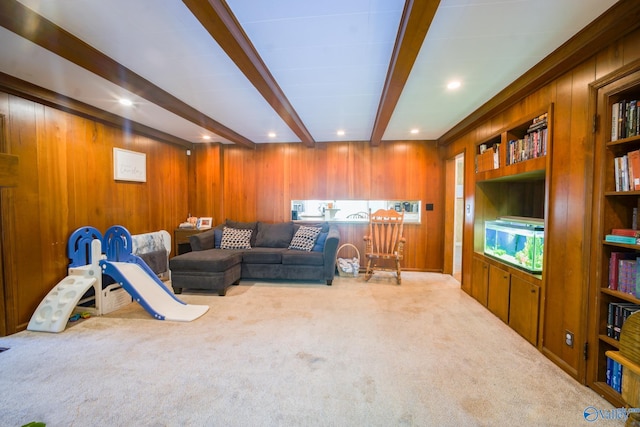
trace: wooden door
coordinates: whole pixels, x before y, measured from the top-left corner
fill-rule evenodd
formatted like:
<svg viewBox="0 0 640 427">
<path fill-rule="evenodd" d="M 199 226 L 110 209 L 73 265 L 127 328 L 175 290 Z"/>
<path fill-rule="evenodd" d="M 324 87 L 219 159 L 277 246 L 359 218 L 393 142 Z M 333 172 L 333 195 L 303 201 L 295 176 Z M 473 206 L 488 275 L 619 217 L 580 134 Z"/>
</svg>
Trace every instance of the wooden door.
<svg viewBox="0 0 640 427">
<path fill-rule="evenodd" d="M 488 297 L 487 306 L 491 312 L 492 312 L 507 324 L 509 321 L 509 308 L 510 286 L 510 273 L 493 265 L 489 265 L 489 274 Z"/>
<path fill-rule="evenodd" d="M 509 325 L 532 344 L 537 347 L 538 332 L 539 306 L 540 287 L 516 276 L 512 276 L 510 286 L 509 319 Z"/>
<path fill-rule="evenodd" d="M 474 257 L 472 263 L 471 296 L 486 307 L 488 299 L 489 269 L 489 264 L 479 257 Z"/>
</svg>

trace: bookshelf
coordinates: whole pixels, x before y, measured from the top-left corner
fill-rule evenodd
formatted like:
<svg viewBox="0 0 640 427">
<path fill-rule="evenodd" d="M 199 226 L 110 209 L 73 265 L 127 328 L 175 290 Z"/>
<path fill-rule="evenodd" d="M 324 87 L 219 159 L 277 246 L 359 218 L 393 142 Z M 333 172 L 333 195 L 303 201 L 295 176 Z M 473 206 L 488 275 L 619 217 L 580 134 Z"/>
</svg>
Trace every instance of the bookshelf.
<svg viewBox="0 0 640 427">
<path fill-rule="evenodd" d="M 640 224 L 634 214 L 640 207 L 640 185 L 634 186 L 634 176 L 638 178 L 637 184 L 640 184 L 640 165 L 633 168 L 630 154 L 640 150 L 640 137 L 637 108 L 630 101 L 640 100 L 640 65 L 636 64 L 634 68 L 627 67 L 616 74 L 593 84 L 592 90 L 598 126 L 595 131 L 593 213 L 590 281 L 588 326 L 589 332 L 587 359 L 587 384 L 613 404 L 620 407 L 627 405 L 620 391 L 616 391 L 607 380 L 607 357 L 618 354 L 620 349 L 619 330 L 627 316 L 636 306 L 640 310 L 640 298 L 636 297 L 633 275 L 630 282 L 627 278 L 617 277 L 623 264 L 629 262 L 635 263 L 640 256 L 640 245 L 609 241 L 614 229 L 627 229 L 640 228 Z M 621 261 L 617 258 L 625 258 L 630 261 Z M 623 120 L 625 115 L 629 117 L 628 121 Z M 627 163 L 620 163 L 623 157 Z"/>
<path fill-rule="evenodd" d="M 513 123 L 499 132 L 480 142 L 476 146 L 476 181 L 484 181 L 503 180 L 507 181 L 535 179 L 536 178 L 543 179 L 547 168 L 547 154 L 550 150 L 552 124 L 553 104 L 549 107 Z"/>
<path fill-rule="evenodd" d="M 511 123 L 503 129 L 476 143 L 476 181 L 474 223 L 474 249 L 470 295 L 535 346 L 540 346 L 542 305 L 544 290 L 544 264 L 542 274 L 533 274 L 484 254 L 484 223 L 506 216 L 529 217 L 547 219 L 548 193 L 553 121 L 553 104 Z M 484 156 L 493 157 L 494 163 L 485 160 Z"/>
<path fill-rule="evenodd" d="M 640 312 L 629 316 L 623 327 L 621 329 L 619 339 L 619 350 L 615 351 L 611 350 L 606 352 L 605 355 L 608 359 L 608 376 L 613 387 L 620 392 L 623 401 L 631 408 L 637 408 L 640 404 Z M 625 425 L 638 425 L 640 422 L 640 414 L 634 412 L 628 413 L 629 417 Z"/>
</svg>

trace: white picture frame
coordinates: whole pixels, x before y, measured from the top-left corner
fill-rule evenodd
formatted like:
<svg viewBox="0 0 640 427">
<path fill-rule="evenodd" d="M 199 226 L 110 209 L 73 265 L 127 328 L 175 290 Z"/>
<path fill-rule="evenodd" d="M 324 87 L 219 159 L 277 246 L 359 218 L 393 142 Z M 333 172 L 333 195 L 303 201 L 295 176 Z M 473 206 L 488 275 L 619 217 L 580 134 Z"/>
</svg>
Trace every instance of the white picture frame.
<svg viewBox="0 0 640 427">
<path fill-rule="evenodd" d="M 113 148 L 114 180 L 121 181 L 146 182 L 146 154 L 118 148 Z"/>
<path fill-rule="evenodd" d="M 196 228 L 199 230 L 203 230 L 212 228 L 212 217 L 199 217 L 197 223 Z"/>
</svg>

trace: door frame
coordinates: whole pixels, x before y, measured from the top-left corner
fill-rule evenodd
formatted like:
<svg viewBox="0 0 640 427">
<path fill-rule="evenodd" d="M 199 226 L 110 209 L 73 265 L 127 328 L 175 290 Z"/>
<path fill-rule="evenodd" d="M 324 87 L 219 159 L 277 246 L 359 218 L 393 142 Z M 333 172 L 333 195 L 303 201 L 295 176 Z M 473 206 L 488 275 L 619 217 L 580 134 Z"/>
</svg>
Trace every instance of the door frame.
<svg viewBox="0 0 640 427">
<path fill-rule="evenodd" d="M 457 161 L 462 156 L 463 162 L 461 174 L 463 189 L 463 198 L 464 200 L 465 174 L 464 172 L 466 159 L 464 150 L 456 154 L 452 157 L 445 160 L 445 211 L 443 255 L 443 274 L 453 274 L 454 265 L 455 233 L 455 221 L 447 221 L 446 218 L 453 218 L 461 223 L 462 253 L 464 253 L 464 212 L 458 219 L 455 214 L 456 190 L 457 183 L 456 178 Z M 461 265 L 460 275 L 462 276 L 463 269 Z M 461 262 L 465 259 L 463 256 Z"/>
</svg>

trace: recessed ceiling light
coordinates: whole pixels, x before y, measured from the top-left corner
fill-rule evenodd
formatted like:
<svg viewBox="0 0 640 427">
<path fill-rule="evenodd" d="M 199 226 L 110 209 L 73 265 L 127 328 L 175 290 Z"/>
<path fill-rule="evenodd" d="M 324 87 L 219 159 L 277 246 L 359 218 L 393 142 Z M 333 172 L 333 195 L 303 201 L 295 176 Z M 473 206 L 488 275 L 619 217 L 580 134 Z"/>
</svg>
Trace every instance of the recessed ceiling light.
<svg viewBox="0 0 640 427">
<path fill-rule="evenodd" d="M 274 138 L 276 137 L 276 133 L 274 132 L 269 132 L 268 135 L 269 138 Z"/>
<path fill-rule="evenodd" d="M 120 98 L 119 101 L 120 104 L 126 106 L 132 106 L 133 104 L 134 103 L 130 100 L 125 98 Z"/>
<path fill-rule="evenodd" d="M 413 128 L 415 129 L 411 129 L 410 132 L 412 134 L 417 134 L 419 133 L 419 129 Z"/>
<path fill-rule="evenodd" d="M 206 140 L 210 140 L 211 138 L 211 136 L 209 135 L 204 135 L 203 134 L 202 139 Z"/>
<path fill-rule="evenodd" d="M 345 131 L 343 130 L 338 130 L 337 133 L 338 136 L 343 136 L 345 135 Z"/>
<path fill-rule="evenodd" d="M 457 80 L 453 80 L 455 81 L 452 81 L 447 84 L 447 88 L 451 90 L 456 89 L 457 89 L 461 86 L 461 82 Z"/>
</svg>

